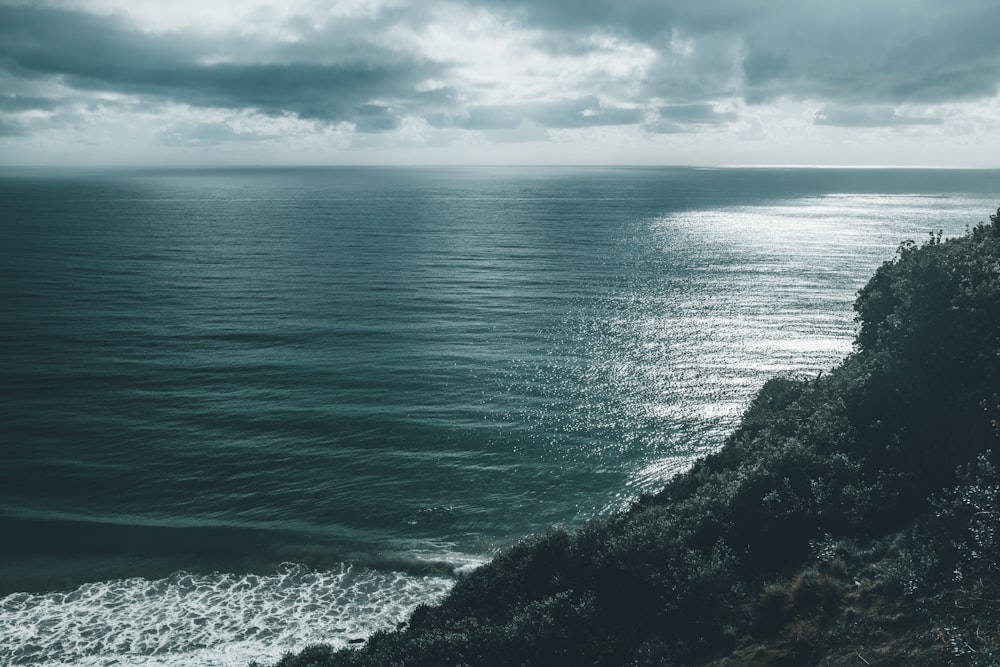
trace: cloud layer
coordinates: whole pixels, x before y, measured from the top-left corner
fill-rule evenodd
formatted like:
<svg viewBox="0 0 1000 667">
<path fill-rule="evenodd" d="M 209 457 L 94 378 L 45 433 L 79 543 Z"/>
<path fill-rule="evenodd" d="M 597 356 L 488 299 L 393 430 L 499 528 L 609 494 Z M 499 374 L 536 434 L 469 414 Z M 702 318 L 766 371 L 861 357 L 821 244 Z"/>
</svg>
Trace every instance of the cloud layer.
<svg viewBox="0 0 1000 667">
<path fill-rule="evenodd" d="M 429 3 L 401 0 L 380 2 L 208 3 L 159 3 L 121 0 L 0 2 L 0 150 L 16 157 L 42 145 L 58 160 L 54 143 L 95 142 L 116 153 L 102 136 L 123 123 L 132 135 L 160 147 L 279 144 L 290 135 L 327 150 L 374 151 L 390 160 L 393 146 L 457 147 L 466 152 L 491 141 L 542 143 L 668 141 L 691 152 L 695 138 L 764 145 L 779 122 L 784 133 L 796 128 L 805 143 L 832 132 L 883 132 L 886 147 L 917 131 L 941 137 L 997 132 L 996 110 L 1000 69 L 1000 5 L 992 0 L 864 0 L 819 1 L 682 0 L 471 0 Z"/>
</svg>

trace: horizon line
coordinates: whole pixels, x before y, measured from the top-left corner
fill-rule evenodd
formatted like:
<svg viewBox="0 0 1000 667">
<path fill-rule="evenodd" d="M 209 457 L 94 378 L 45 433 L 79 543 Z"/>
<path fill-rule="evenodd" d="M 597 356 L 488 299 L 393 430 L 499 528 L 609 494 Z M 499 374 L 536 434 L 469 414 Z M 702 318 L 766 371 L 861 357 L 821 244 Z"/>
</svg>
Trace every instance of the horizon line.
<svg viewBox="0 0 1000 667">
<path fill-rule="evenodd" d="M 160 164 L 152 163 L 140 164 L 123 162 L 102 164 L 0 164 L 0 170 L 35 169 L 246 169 L 314 168 L 318 169 L 329 168 L 665 168 L 702 170 L 745 169 L 806 169 L 829 170 L 862 170 L 867 169 L 890 170 L 954 170 L 985 171 L 1000 170 L 1000 165 L 991 167 L 944 165 L 857 164 L 853 165 L 823 164 L 770 164 L 766 163 L 702 164 L 661 163 L 657 164 L 629 163 L 464 163 L 457 162 L 419 163 L 279 163 L 275 164 L 259 163 L 234 164 L 218 163 L 199 164 L 195 163 Z"/>
</svg>

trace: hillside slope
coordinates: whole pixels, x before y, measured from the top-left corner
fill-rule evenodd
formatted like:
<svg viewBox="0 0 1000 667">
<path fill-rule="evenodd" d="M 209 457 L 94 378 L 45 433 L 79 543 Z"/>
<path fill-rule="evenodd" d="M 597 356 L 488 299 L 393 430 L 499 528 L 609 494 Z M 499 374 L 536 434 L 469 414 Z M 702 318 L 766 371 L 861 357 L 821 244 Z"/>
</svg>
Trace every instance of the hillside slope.
<svg viewBox="0 0 1000 667">
<path fill-rule="evenodd" d="M 282 659 L 280 667 L 359 665 L 881 665 L 1000 664 L 1000 475 L 996 470 L 1000 412 L 1000 211 L 956 240 L 934 235 L 922 245 L 906 242 L 859 293 L 855 308 L 860 326 L 854 351 L 840 366 L 816 378 L 774 378 L 764 386 L 723 448 L 672 480 L 656 496 L 644 496 L 627 512 L 593 521 L 573 533 L 556 530 L 527 538 L 462 580 L 440 606 L 418 608 L 405 629 L 373 635 L 363 647 L 337 652 L 321 645 Z"/>
</svg>

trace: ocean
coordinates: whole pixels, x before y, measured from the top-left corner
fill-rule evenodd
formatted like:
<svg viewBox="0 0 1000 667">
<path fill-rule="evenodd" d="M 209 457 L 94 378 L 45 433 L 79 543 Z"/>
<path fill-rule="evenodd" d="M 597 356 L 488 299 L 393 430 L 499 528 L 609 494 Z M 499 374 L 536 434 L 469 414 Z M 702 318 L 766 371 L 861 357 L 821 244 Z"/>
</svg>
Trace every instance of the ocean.
<svg viewBox="0 0 1000 667">
<path fill-rule="evenodd" d="M 243 665 L 322 641 L 342 646 L 400 622 L 416 604 L 438 600 L 459 576 L 526 534 L 620 510 L 722 443 L 759 387 L 774 374 L 818 374 L 851 353 L 855 293 L 904 240 L 960 234 L 995 211 L 1000 197 L 1000 171 L 947 170 L 606 168 L 343 168 L 0 170 L 0 665 Z"/>
</svg>

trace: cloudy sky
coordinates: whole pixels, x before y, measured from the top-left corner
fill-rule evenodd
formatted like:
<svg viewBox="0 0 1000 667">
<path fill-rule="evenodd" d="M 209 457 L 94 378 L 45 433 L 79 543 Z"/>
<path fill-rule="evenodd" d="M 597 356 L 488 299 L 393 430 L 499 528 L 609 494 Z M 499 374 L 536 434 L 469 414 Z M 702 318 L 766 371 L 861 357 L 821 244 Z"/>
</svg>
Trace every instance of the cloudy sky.
<svg viewBox="0 0 1000 667">
<path fill-rule="evenodd" d="M 0 164 L 388 164 L 495 163 L 905 165 L 1000 167 L 1000 2 L 993 0 L 289 0 L 54 0 L 27 2 L 0 0 Z"/>
</svg>

